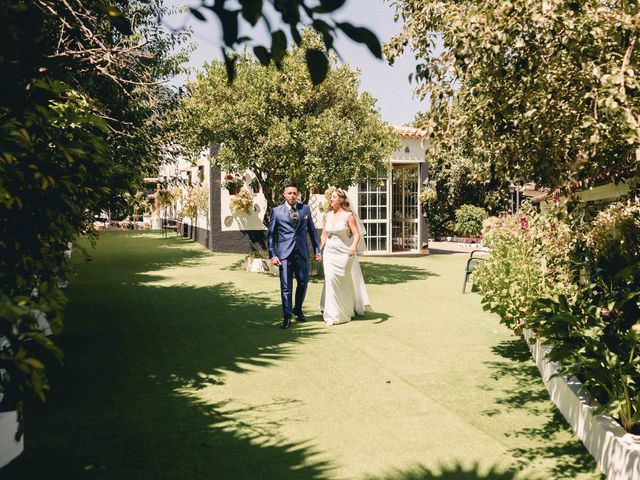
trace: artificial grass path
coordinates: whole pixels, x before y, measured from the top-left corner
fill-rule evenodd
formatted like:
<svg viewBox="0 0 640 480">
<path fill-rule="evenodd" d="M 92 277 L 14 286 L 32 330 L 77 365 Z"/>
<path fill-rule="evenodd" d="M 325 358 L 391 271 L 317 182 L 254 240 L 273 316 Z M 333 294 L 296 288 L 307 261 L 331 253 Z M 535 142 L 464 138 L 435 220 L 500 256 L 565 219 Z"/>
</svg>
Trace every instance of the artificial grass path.
<svg viewBox="0 0 640 480">
<path fill-rule="evenodd" d="M 77 277 L 69 288 L 64 332 L 57 340 L 65 352 L 65 366 L 52 374 L 52 390 L 45 405 L 30 403 L 26 411 L 26 452 L 0 473 L 1 478 L 42 479 L 460 479 L 599 478 L 594 462 L 553 407 L 523 341 L 499 325 L 496 317 L 482 311 L 477 294 L 460 294 L 466 254 L 436 255 L 418 258 L 364 258 L 362 264 L 374 312 L 349 324 L 325 328 L 318 305 L 322 284 L 319 278 L 311 283 L 305 305 L 309 322 L 281 331 L 278 278 L 240 271 L 241 255 L 214 254 L 187 239 L 162 239 L 158 233 L 103 232 L 89 264 L 74 254 Z"/>
</svg>

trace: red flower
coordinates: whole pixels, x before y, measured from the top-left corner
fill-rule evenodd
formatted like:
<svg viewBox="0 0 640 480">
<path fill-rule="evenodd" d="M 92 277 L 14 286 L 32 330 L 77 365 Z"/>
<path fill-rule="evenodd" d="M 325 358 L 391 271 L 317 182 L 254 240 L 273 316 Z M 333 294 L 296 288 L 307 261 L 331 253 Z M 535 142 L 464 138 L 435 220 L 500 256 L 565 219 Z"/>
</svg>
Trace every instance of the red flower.
<svg viewBox="0 0 640 480">
<path fill-rule="evenodd" d="M 519 222 L 520 228 L 523 230 L 527 230 L 528 228 L 528 222 L 526 218 L 527 217 L 520 217 Z"/>
</svg>

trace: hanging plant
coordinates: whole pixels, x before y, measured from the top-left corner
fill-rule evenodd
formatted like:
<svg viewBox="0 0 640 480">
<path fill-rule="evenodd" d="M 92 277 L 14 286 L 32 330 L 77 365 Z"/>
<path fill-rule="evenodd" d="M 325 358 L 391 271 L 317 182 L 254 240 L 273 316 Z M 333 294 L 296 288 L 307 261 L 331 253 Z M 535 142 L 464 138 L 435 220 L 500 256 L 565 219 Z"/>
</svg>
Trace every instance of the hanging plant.
<svg viewBox="0 0 640 480">
<path fill-rule="evenodd" d="M 253 205 L 254 205 L 252 193 L 246 188 L 241 188 L 237 195 L 233 196 L 230 200 L 229 206 L 232 212 L 237 215 L 237 214 L 250 215 L 253 211 Z"/>
</svg>

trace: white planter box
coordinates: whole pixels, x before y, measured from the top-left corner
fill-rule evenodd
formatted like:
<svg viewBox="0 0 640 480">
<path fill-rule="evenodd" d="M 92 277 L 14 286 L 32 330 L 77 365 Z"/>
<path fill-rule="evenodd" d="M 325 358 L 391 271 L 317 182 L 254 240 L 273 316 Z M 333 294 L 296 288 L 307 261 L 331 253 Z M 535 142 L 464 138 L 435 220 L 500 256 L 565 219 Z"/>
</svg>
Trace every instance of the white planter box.
<svg viewBox="0 0 640 480">
<path fill-rule="evenodd" d="M 534 338 L 531 331 L 527 330 L 523 333 L 525 340 L 528 344 L 551 398 L 596 461 L 601 470 L 609 480 L 640 480 L 640 435 L 635 435 L 628 433 L 610 416 L 606 414 L 596 415 L 592 414 L 598 405 L 585 391 L 578 393 L 582 385 L 575 377 L 569 378 L 559 376 L 551 378 L 558 370 L 558 363 L 546 361 L 546 355 L 550 348 L 537 341 L 531 345 L 530 339 Z"/>
<path fill-rule="evenodd" d="M 18 429 L 18 420 L 16 411 L 11 411 L 9 412 L 0 412 L 0 468 L 4 466 L 10 462 L 23 452 L 24 446 L 24 436 L 21 437 L 19 441 L 15 441 L 15 436 Z"/>
</svg>

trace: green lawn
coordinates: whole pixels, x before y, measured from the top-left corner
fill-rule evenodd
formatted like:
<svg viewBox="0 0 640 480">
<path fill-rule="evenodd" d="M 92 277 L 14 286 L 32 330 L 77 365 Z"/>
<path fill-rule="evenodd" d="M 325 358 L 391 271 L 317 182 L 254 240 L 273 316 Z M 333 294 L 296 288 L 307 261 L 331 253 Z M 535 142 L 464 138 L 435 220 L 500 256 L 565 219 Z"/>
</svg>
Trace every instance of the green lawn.
<svg viewBox="0 0 640 480">
<path fill-rule="evenodd" d="M 522 340 L 500 326 L 496 317 L 482 311 L 477 294 L 460 294 L 466 255 L 435 255 L 418 258 L 364 258 L 362 264 L 374 311 L 349 324 L 325 328 L 318 306 L 322 285 L 318 278 L 310 285 L 305 308 L 310 322 L 281 331 L 278 278 L 239 270 L 241 255 L 213 254 L 186 239 L 162 239 L 158 233 L 105 232 L 87 264 L 75 249 L 76 278 L 70 285 L 64 332 L 57 340 L 65 352 L 65 367 L 51 373 L 53 387 L 44 406 L 32 401 L 26 412 L 26 452 L 0 474 L 0 478 L 49 479 L 463 479 L 599 478 L 594 462 L 553 407 Z"/>
</svg>

